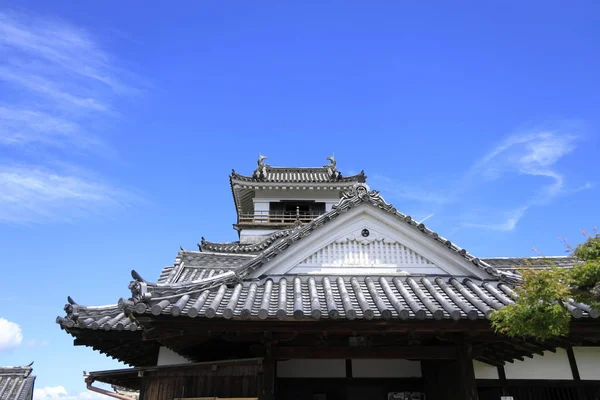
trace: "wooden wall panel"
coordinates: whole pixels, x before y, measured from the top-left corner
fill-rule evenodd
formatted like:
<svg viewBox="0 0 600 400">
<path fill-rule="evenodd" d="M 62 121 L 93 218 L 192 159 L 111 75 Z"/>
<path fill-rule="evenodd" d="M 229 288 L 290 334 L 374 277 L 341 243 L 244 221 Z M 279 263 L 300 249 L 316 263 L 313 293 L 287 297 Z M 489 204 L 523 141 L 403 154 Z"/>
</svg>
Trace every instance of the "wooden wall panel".
<svg viewBox="0 0 600 400">
<path fill-rule="evenodd" d="M 154 373 L 144 377 L 144 383 L 140 400 L 169 400 L 177 398 L 210 397 L 232 398 L 249 397 L 247 398 L 257 397 L 259 393 L 259 380 L 262 375 L 262 365 L 254 364 L 250 365 L 219 365 L 214 371 L 210 365 L 193 370 L 181 370 L 168 373 Z"/>
</svg>

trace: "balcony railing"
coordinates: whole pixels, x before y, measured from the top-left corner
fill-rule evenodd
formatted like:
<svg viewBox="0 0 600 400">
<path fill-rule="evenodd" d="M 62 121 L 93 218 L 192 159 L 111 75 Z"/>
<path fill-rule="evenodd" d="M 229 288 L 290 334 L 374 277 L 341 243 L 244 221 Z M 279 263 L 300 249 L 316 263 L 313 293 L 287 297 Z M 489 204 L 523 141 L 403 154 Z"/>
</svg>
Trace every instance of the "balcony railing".
<svg viewBox="0 0 600 400">
<path fill-rule="evenodd" d="M 299 222 L 305 223 L 311 221 L 325 212 L 314 212 L 316 211 L 309 212 L 303 211 L 281 212 L 258 211 L 254 213 L 243 213 L 239 214 L 239 224 L 291 224 L 289 225 Z"/>
</svg>

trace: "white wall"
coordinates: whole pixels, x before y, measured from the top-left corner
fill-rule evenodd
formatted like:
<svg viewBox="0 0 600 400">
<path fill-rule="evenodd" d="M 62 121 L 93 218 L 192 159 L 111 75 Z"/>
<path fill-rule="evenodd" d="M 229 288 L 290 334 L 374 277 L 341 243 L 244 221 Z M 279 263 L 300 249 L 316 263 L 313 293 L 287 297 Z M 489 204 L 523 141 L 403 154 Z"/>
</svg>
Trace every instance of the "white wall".
<svg viewBox="0 0 600 400">
<path fill-rule="evenodd" d="M 536 355 L 531 359 L 526 357 L 524 361 L 514 361 L 514 363 L 506 363 L 505 366 L 506 379 L 540 379 L 544 380 L 559 379 L 573 379 L 573 378 L 566 350 L 562 349 L 557 349 L 555 354 L 549 351 L 544 351 L 544 356 Z"/>
<path fill-rule="evenodd" d="M 162 346 L 159 349 L 159 353 L 158 357 L 157 366 L 165 365 L 184 364 L 192 362 L 178 354 L 166 347 Z"/>
<path fill-rule="evenodd" d="M 352 362 L 352 376 L 356 378 L 392 378 L 396 377 L 400 378 L 421 377 L 421 362 L 401 359 L 354 359 Z"/>
<path fill-rule="evenodd" d="M 331 201 L 339 202 L 340 197 L 339 190 L 319 190 L 313 189 L 291 190 L 283 190 L 279 189 L 275 190 L 263 189 L 265 190 L 257 190 L 255 193 L 254 202 L 266 199 L 273 201 L 286 200 L 318 200 L 322 202 Z"/>
<path fill-rule="evenodd" d="M 600 347 L 574 347 L 573 350 L 581 380 L 600 380 Z"/>
<path fill-rule="evenodd" d="M 484 363 L 474 360 L 473 365 L 476 379 L 499 379 L 498 371 L 497 367 Z"/>
<path fill-rule="evenodd" d="M 280 378 L 344 378 L 346 375 L 345 359 L 322 359 L 318 360 L 302 359 L 278 361 L 277 366 L 277 376 Z"/>
</svg>

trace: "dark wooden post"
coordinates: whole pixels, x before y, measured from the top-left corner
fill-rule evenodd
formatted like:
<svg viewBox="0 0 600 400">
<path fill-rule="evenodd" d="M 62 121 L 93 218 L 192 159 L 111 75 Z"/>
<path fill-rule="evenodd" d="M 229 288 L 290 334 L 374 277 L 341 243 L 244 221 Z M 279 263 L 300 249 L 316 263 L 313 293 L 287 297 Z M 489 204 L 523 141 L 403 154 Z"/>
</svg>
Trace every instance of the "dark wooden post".
<svg viewBox="0 0 600 400">
<path fill-rule="evenodd" d="M 577 364 L 572 346 L 568 346 L 566 349 L 567 354 L 572 374 L 573 380 L 579 384 L 581 380 L 580 375 Z M 588 396 L 587 395 L 586 388 L 578 385 L 578 395 L 581 400 L 587 400 Z"/>
<path fill-rule="evenodd" d="M 502 394 L 504 396 L 508 396 L 509 394 L 508 385 L 506 377 L 505 370 L 503 365 L 499 365 L 497 368 Z"/>
<path fill-rule="evenodd" d="M 466 400 L 479 400 L 473 364 L 473 349 L 471 343 L 463 342 L 458 345 L 457 359 L 458 387 L 458 394 L 457 399 Z"/>
<path fill-rule="evenodd" d="M 275 363 L 276 361 L 273 355 L 273 351 L 271 341 L 267 340 L 265 344 L 265 355 L 263 359 L 262 389 L 262 393 L 260 393 L 259 398 L 262 400 L 274 400 L 275 380 Z"/>
<path fill-rule="evenodd" d="M 427 400 L 458 400 L 456 391 L 457 381 L 456 376 L 457 362 L 453 360 L 421 360 L 421 364 L 424 389 Z"/>
</svg>

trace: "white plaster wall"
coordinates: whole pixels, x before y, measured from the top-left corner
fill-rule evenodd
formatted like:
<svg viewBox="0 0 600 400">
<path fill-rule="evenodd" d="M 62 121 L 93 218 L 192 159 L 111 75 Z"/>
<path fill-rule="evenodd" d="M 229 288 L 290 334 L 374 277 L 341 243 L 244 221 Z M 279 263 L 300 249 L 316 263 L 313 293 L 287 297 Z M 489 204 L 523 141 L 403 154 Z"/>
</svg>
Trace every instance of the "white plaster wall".
<svg viewBox="0 0 600 400">
<path fill-rule="evenodd" d="M 257 190 L 255 193 L 254 202 L 267 199 L 270 201 L 287 200 L 318 200 L 322 202 L 331 201 L 338 202 L 340 197 L 340 190 L 328 190 L 306 189 L 292 190 L 288 189 L 284 190 L 279 189 L 277 190 L 272 190 L 266 189 L 264 190 Z"/>
<path fill-rule="evenodd" d="M 277 376 L 280 378 L 342 378 L 346 376 L 345 359 L 322 359 L 318 360 L 302 359 L 278 361 L 277 366 Z"/>
<path fill-rule="evenodd" d="M 473 365 L 476 379 L 499 379 L 498 371 L 497 367 L 487 364 L 474 360 Z"/>
<path fill-rule="evenodd" d="M 352 377 L 357 378 L 398 378 L 421 377 L 421 362 L 401 359 L 352 359 Z"/>
<path fill-rule="evenodd" d="M 544 380 L 557 379 L 573 379 L 571 370 L 566 351 L 563 349 L 557 349 L 555 354 L 549 351 L 544 351 L 544 356 L 536 355 L 531 359 L 526 357 L 524 361 L 514 361 L 514 363 L 505 363 L 505 371 L 507 379 L 540 379 Z"/>
<path fill-rule="evenodd" d="M 581 380 L 600 380 L 600 347 L 574 347 L 573 350 Z"/>
<path fill-rule="evenodd" d="M 159 349 L 159 353 L 158 357 L 157 366 L 165 365 L 184 364 L 192 362 L 178 354 L 166 347 L 162 346 Z"/>
<path fill-rule="evenodd" d="M 268 214 L 270 201 L 268 199 L 260 200 L 254 199 L 254 207 L 255 213 L 262 213 L 264 212 Z"/>
</svg>

